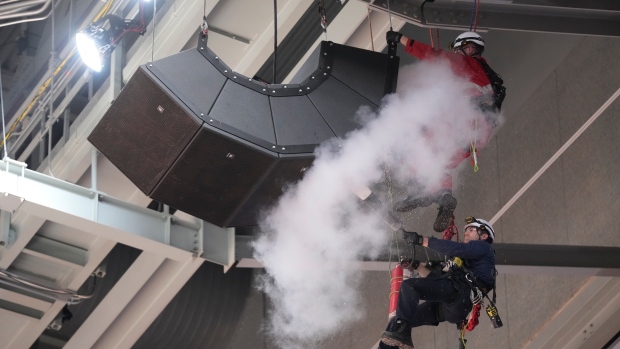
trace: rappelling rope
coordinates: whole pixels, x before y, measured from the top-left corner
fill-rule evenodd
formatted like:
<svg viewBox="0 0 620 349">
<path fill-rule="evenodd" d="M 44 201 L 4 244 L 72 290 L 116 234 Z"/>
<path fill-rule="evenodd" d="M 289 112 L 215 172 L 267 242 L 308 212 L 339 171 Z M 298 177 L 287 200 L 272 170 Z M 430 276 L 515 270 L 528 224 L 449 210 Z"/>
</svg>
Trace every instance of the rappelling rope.
<svg viewBox="0 0 620 349">
<path fill-rule="evenodd" d="M 432 48 L 435 49 L 435 43 L 433 33 L 433 28 L 429 28 L 429 33 L 431 45 Z M 435 30 L 436 35 L 437 49 L 440 49 L 441 47 L 439 34 L 439 30 L 437 27 Z"/>
<path fill-rule="evenodd" d="M 475 31 L 476 29 L 477 23 L 478 5 L 478 1 L 476 0 L 474 0 L 473 5 L 470 23 L 470 31 Z"/>
<path fill-rule="evenodd" d="M 471 136 L 472 140 L 470 144 L 470 149 L 471 163 L 473 166 L 474 172 L 478 172 L 479 168 L 478 166 L 477 149 L 477 139 L 476 134 L 478 130 L 478 121 L 477 117 L 474 121 L 474 133 L 472 137 Z"/>
<path fill-rule="evenodd" d="M 391 175 L 387 166 L 384 163 L 384 175 L 387 187 L 388 201 L 389 199 L 390 207 L 393 203 L 393 187 Z M 391 265 L 392 261 L 392 251 L 391 247 L 395 242 L 396 246 L 396 251 L 399 259 L 400 254 L 400 250 L 399 245 L 398 238 L 396 235 L 397 231 L 392 231 L 392 242 L 390 245 L 390 251 L 389 258 L 388 271 L 390 274 L 390 282 L 391 280 L 391 273 L 392 269 Z"/>
<path fill-rule="evenodd" d="M 370 37 L 371 48 L 374 53 L 374 39 L 373 35 L 372 26 L 370 15 L 371 12 L 369 7 L 368 10 L 367 16 L 369 25 Z"/>
<path fill-rule="evenodd" d="M 431 46 L 434 50 L 435 47 L 433 37 L 433 29 L 431 28 L 429 28 L 429 34 L 430 38 Z"/>
<path fill-rule="evenodd" d="M 465 329 L 466 328 L 462 328 L 460 331 L 460 338 L 462 345 L 463 343 L 463 348 L 466 348 L 466 342 L 464 337 Z"/>
</svg>

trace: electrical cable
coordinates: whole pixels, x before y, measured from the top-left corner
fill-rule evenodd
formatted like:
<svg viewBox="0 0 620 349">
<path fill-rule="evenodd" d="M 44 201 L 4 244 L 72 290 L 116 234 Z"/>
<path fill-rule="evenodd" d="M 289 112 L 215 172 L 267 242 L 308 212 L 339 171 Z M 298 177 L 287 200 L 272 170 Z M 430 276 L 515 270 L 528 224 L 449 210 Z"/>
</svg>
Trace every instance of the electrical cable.
<svg viewBox="0 0 620 349">
<path fill-rule="evenodd" d="M 39 294 L 49 298 L 62 300 L 72 304 L 76 304 L 86 299 L 92 298 L 94 294 L 96 283 L 96 276 L 93 285 L 92 293 L 85 295 L 78 294 L 77 292 L 53 288 L 36 283 L 36 282 L 27 280 L 9 271 L 0 269 L 0 282 L 9 283 L 7 284 Z"/>
<path fill-rule="evenodd" d="M 138 26 L 125 28 L 120 33 L 116 34 L 115 33 L 115 38 L 111 41 L 111 45 L 113 46 L 117 44 L 124 36 L 125 35 L 130 32 L 137 32 L 139 33 L 143 31 L 145 27 L 144 16 L 143 6 L 143 2 L 141 0 L 139 3 L 139 8 L 140 20 L 139 18 Z M 125 23 L 123 24 L 134 24 L 133 21 L 129 21 L 131 22 Z"/>
</svg>

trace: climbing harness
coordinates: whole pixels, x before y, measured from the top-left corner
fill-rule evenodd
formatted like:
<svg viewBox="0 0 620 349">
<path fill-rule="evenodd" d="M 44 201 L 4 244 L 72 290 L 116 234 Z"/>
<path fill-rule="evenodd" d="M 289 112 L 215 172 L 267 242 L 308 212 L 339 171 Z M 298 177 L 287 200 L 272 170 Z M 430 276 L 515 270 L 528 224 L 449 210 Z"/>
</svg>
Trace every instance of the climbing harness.
<svg viewBox="0 0 620 349">
<path fill-rule="evenodd" d="M 503 326 L 495 304 L 496 300 L 495 286 L 486 292 L 485 287 L 478 282 L 474 275 L 466 266 L 464 261 L 458 257 L 454 257 L 448 264 L 450 268 L 448 272 L 451 278 L 464 280 L 470 286 L 470 299 L 472 303 L 472 309 L 465 319 L 461 323 L 457 324 L 457 328 L 460 332 L 460 337 L 459 342 L 461 349 L 466 347 L 465 331 L 473 331 L 479 323 L 479 319 L 482 307 L 484 304 L 484 297 L 488 300 L 485 310 L 495 329 Z M 493 299 L 489 298 L 488 293 L 493 290 Z M 495 270 L 493 278 L 496 279 L 497 270 Z"/>
</svg>

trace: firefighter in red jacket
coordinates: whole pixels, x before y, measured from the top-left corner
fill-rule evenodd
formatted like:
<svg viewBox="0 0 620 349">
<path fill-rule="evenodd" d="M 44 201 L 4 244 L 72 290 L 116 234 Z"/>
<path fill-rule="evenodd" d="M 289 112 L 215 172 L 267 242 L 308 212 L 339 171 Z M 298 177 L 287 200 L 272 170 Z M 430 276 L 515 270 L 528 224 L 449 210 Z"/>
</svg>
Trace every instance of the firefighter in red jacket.
<svg viewBox="0 0 620 349">
<path fill-rule="evenodd" d="M 499 112 L 505 96 L 505 90 L 501 77 L 491 69 L 482 56 L 485 46 L 483 38 L 475 32 L 465 32 L 459 35 L 450 46 L 452 52 L 435 49 L 428 45 L 409 38 L 398 32 L 388 31 L 385 37 L 389 45 L 404 44 L 406 52 L 421 60 L 442 57 L 449 60 L 452 70 L 455 75 L 467 78 L 471 86 L 469 93 L 476 102 L 484 116 L 482 124 L 477 125 L 479 135 L 476 141 L 476 150 L 484 147 L 488 142 L 493 128 L 497 126 Z M 431 195 L 421 193 L 417 190 L 412 190 L 404 200 L 397 202 L 394 206 L 394 210 L 398 212 L 407 212 L 419 207 L 426 207 L 436 202 L 439 206 L 437 218 L 434 224 L 434 231 L 443 232 L 450 224 L 457 201 L 452 194 L 452 177 L 450 172 L 471 155 L 472 148 L 461 150 L 453 154 L 451 163 L 438 190 L 431 190 Z"/>
</svg>

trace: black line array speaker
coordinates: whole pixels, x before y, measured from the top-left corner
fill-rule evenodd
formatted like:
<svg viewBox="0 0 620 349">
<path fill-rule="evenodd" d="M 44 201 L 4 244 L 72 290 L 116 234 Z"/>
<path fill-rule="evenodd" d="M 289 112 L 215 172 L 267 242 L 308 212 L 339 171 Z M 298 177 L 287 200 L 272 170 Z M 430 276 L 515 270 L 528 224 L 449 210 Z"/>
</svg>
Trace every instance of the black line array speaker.
<svg viewBox="0 0 620 349">
<path fill-rule="evenodd" d="M 320 143 L 334 137 L 340 137 L 359 126 L 355 119 L 355 113 L 362 105 L 377 109 L 384 95 L 396 89 L 399 59 L 393 51 L 385 54 L 349 47 L 329 42 L 322 42 L 317 59 L 313 60 L 318 66 L 299 84 L 264 84 L 234 72 L 214 53 L 206 47 L 206 37 L 200 39 L 198 47 L 141 66 L 131 78 L 89 137 L 89 141 L 149 197 L 222 227 L 257 225 L 260 210 L 274 203 L 287 185 L 299 181 L 314 159 L 313 151 Z"/>
</svg>

